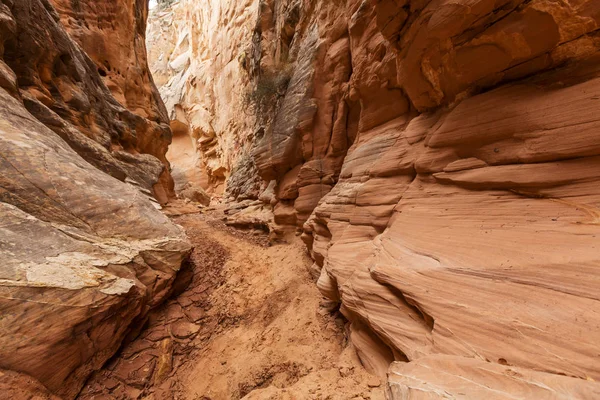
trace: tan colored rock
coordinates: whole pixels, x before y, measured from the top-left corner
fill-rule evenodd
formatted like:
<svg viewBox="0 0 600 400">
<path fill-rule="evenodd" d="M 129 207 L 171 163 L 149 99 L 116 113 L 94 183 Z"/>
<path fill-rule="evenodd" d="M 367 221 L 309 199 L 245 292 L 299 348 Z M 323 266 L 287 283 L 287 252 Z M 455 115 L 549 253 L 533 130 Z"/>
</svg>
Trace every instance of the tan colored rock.
<svg viewBox="0 0 600 400">
<path fill-rule="evenodd" d="M 298 196 L 298 176 L 301 169 L 301 165 L 299 165 L 287 173 L 286 173 L 279 183 L 278 188 L 278 199 L 283 200 L 295 200 Z"/>
<path fill-rule="evenodd" d="M 302 164 L 295 180 L 299 195 L 294 204 L 301 222 L 312 213 L 304 226 L 313 259 L 325 269 L 318 284 L 329 299 L 340 302 L 343 314 L 353 322 L 353 331 L 370 333 L 355 336 L 360 356 L 379 375 L 389 359 L 413 361 L 436 353 L 469 357 L 587 379 L 599 379 L 593 360 L 600 334 L 594 312 L 600 285 L 593 266 L 598 263 L 596 246 L 598 189 L 596 105 L 599 42 L 593 33 L 598 27 L 596 1 L 569 10 L 543 1 L 517 5 L 508 3 L 501 13 L 492 12 L 498 5 L 482 2 L 471 8 L 453 3 L 410 4 L 410 19 L 402 2 L 348 2 L 347 8 L 319 3 L 301 11 L 299 27 L 318 20 L 319 48 L 315 51 L 313 31 L 300 29 L 290 52 L 294 56 L 294 75 L 276 120 L 255 153 L 260 173 L 290 187 L 290 170 Z M 332 105 L 320 103 L 323 94 L 331 95 L 340 73 L 329 78 L 328 56 L 335 60 L 345 46 L 350 54 L 352 75 L 340 87 L 344 103 L 332 119 L 318 117 Z M 336 140 L 335 116 L 346 115 L 343 131 L 346 145 Z M 335 154 L 342 154 L 343 165 L 334 163 Z M 332 146 L 339 143 L 340 153 L 332 152 Z M 567 67 L 556 68 L 568 59 Z"/>
<path fill-rule="evenodd" d="M 279 225 L 296 225 L 297 221 L 297 216 L 296 211 L 293 205 L 287 204 L 283 202 L 279 202 L 275 207 L 274 212 L 274 222 Z"/>
<path fill-rule="evenodd" d="M 381 386 L 381 381 L 376 377 L 371 377 L 367 382 L 367 386 L 373 388 Z"/>
<path fill-rule="evenodd" d="M 262 192 L 259 197 L 260 201 L 267 205 L 274 205 L 277 203 L 276 190 L 277 182 L 276 180 L 272 180 Z"/>
<path fill-rule="evenodd" d="M 48 400 L 60 400 L 60 398 L 53 395 L 40 383 L 28 376 L 11 371 L 2 370 L 0 373 L 0 398 L 9 400 L 10 399 L 25 399 Z"/>
<path fill-rule="evenodd" d="M 169 164 L 164 156 L 172 139 L 168 124 L 169 120 L 166 110 L 150 74 L 146 57 L 145 39 L 146 21 L 148 10 L 147 1 L 129 0 L 125 2 L 114 0 L 100 2 L 90 1 L 79 1 L 76 6 L 69 0 L 50 0 L 61 17 L 62 24 L 71 37 L 77 42 L 96 65 L 98 73 L 114 98 L 131 113 L 120 112 L 117 118 L 131 127 L 129 132 L 123 133 L 117 141 L 112 140 L 112 151 L 117 150 L 126 153 L 128 158 L 135 154 L 149 154 L 159 159 L 164 166 L 158 181 L 149 188 L 155 190 L 157 199 L 164 194 L 172 198 L 173 193 L 173 183 L 169 173 Z M 59 90 L 64 99 L 78 93 L 81 88 L 76 88 L 68 97 L 63 92 L 73 90 L 72 84 L 60 79 Z M 85 125 L 75 121 L 76 126 L 81 130 Z"/>
<path fill-rule="evenodd" d="M 152 59 L 151 71 L 158 79 L 171 121 L 179 127 L 180 134 L 195 144 L 189 148 L 195 160 L 191 163 L 173 155 L 174 169 L 182 169 L 188 181 L 200 181 L 204 189 L 211 193 L 224 194 L 226 180 L 243 160 L 244 149 L 249 150 L 254 134 L 251 114 L 244 103 L 244 94 L 249 78 L 245 59 L 249 56 L 246 46 L 251 43 L 258 1 L 254 0 L 236 1 L 212 1 L 200 3 L 190 0 L 183 0 L 166 7 L 158 7 L 150 14 L 147 45 Z M 239 189 L 256 175 L 247 175 L 231 188 L 237 198 Z M 240 190 L 243 192 L 254 192 L 254 186 Z M 244 198 L 258 196 L 253 194 Z"/>
<path fill-rule="evenodd" d="M 149 198 L 151 194 L 167 197 L 165 166 L 158 158 L 137 146 L 135 135 L 139 132 L 141 141 L 152 140 L 159 147 L 169 142 L 169 128 L 158 131 L 147 128 L 159 124 L 131 111 L 113 97 L 98 73 L 97 67 L 66 32 L 56 11 L 49 2 L 36 0 L 1 0 L 0 5 L 0 56 L 3 60 L 0 72 L 0 161 L 0 282 L 0 385 L 2 394 L 14 398 L 74 398 L 90 374 L 101 367 L 119 348 L 125 336 L 142 326 L 149 310 L 158 305 L 168 296 L 182 262 L 191 250 L 183 230 L 169 221 Z M 160 107 L 147 99 L 146 107 Z M 112 12 L 103 18 L 117 18 Z"/>
<path fill-rule="evenodd" d="M 180 197 L 200 204 L 206 206 L 210 205 L 211 199 L 210 195 L 209 195 L 200 187 L 196 187 L 191 185 L 180 191 L 179 195 Z"/>
<path fill-rule="evenodd" d="M 225 222 L 227 225 L 245 229 L 256 229 L 268 232 L 272 231 L 274 227 L 273 214 L 270 206 L 263 205 L 259 200 L 250 204 L 243 204 L 239 206 L 240 208 L 234 212 L 229 212 Z"/>
<path fill-rule="evenodd" d="M 172 370 L 173 366 L 173 343 L 172 339 L 167 338 L 162 341 L 160 345 L 160 353 L 159 357 L 157 361 L 156 368 L 154 372 L 154 383 L 158 384 L 162 383 L 165 379 L 167 379 Z"/>
<path fill-rule="evenodd" d="M 171 331 L 174 337 L 178 339 L 185 339 L 197 333 L 201 329 L 198 325 L 185 321 L 179 321 L 171 324 Z"/>
<path fill-rule="evenodd" d="M 529 399 L 592 399 L 600 396 L 600 384 L 592 381 L 584 381 L 571 377 L 561 376 L 510 366 L 488 363 L 478 359 L 447 356 L 431 356 L 409 363 L 393 363 L 390 369 L 387 398 L 394 400 L 409 399 L 456 398 L 471 399 L 512 399 L 516 398 Z"/>
</svg>

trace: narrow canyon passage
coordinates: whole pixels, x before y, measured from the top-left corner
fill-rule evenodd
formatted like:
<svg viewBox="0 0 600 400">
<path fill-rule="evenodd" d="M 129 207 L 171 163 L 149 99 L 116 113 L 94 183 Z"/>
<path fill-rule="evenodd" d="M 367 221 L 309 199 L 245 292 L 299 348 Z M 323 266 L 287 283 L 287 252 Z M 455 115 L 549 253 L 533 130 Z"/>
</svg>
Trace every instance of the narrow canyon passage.
<svg viewBox="0 0 600 400">
<path fill-rule="evenodd" d="M 0 0 L 0 400 L 429 400 L 600 399 L 600 0 Z"/>
<path fill-rule="evenodd" d="M 343 318 L 320 309 L 319 304 L 322 299 L 309 272 L 310 261 L 300 240 L 292 236 L 287 243 L 271 245 L 263 231 L 243 231 L 228 227 L 222 222 L 222 209 L 202 213 L 196 207 L 189 204 L 183 207 L 173 206 L 166 208 L 167 214 L 177 214 L 195 209 L 199 212 L 173 217 L 175 222 L 182 225 L 195 248 L 189 266 L 181 275 L 176 290 L 181 291 L 152 313 L 144 330 L 86 383 L 79 399 L 128 399 L 133 398 L 156 399 L 224 400 L 237 399 L 383 399 L 383 386 L 379 379 L 366 373 L 346 337 Z"/>
</svg>

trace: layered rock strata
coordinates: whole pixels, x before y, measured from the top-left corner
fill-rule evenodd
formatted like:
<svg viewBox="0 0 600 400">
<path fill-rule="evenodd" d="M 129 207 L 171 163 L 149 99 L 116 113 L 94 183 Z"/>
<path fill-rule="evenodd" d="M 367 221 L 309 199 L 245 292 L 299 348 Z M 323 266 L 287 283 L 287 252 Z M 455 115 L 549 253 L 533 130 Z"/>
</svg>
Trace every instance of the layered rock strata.
<svg viewBox="0 0 600 400">
<path fill-rule="evenodd" d="M 337 183 L 320 202 L 305 226 L 306 240 L 322 273 L 318 284 L 330 300 L 338 303 L 351 321 L 359 350 L 381 375 L 390 359 L 409 361 L 446 354 L 565 375 L 584 380 L 598 380 L 596 357 L 600 332 L 597 327 L 598 289 L 597 213 L 598 209 L 597 136 L 596 97 L 598 90 L 597 2 L 589 2 L 568 10 L 558 3 L 535 2 L 498 6 L 479 1 L 476 7 L 440 2 L 422 6 L 381 2 L 348 9 L 353 71 L 345 101 L 360 103 L 357 135 L 344 160 Z"/>
<path fill-rule="evenodd" d="M 249 77 L 245 92 L 271 103 L 256 109 L 252 156 L 256 172 L 263 181 L 265 209 L 272 207 L 276 224 L 300 227 L 315 263 L 314 272 L 332 310 L 338 307 L 351 323 L 352 339 L 367 368 L 384 377 L 391 362 L 400 361 L 390 368 L 390 398 L 429 398 L 444 392 L 484 396 L 471 385 L 486 385 L 497 376 L 506 395 L 597 398 L 599 325 L 599 267 L 600 164 L 598 101 L 600 90 L 600 2 L 592 0 L 570 3 L 547 1 L 424 1 L 383 0 L 313 1 L 288 0 L 252 2 L 256 14 L 232 10 L 225 21 L 237 21 L 240 27 L 255 22 L 251 42 L 240 43 Z M 189 79 L 217 80 L 229 73 L 191 70 Z M 232 178 L 227 184 L 234 188 L 247 180 Z M 436 370 L 447 371 L 447 380 L 430 374 Z M 222 102 L 236 93 L 215 94 Z M 547 385 L 549 392 L 539 392 L 532 385 Z M 530 382 L 512 386 L 517 376 Z M 220 116 L 234 122 L 236 117 L 226 113 Z M 180 7 L 194 7 L 183 0 Z M 224 133 L 215 131 L 219 141 Z"/>
<path fill-rule="evenodd" d="M 96 65 L 98 73 L 114 98 L 131 113 L 122 117 L 132 129 L 119 137 L 118 144 L 113 144 L 114 150 L 135 155 L 150 155 L 160 160 L 164 167 L 157 180 L 152 186 L 155 196 L 163 202 L 169 197 L 173 196 L 173 182 L 169 173 L 169 164 L 165 156 L 171 141 L 171 132 L 169 128 L 169 117 L 152 78 L 148 65 L 145 40 L 148 5 L 146 0 L 113 0 L 98 2 L 87 1 L 51 0 L 61 19 L 62 24 L 71 37 L 77 42 Z"/>
<path fill-rule="evenodd" d="M 169 175 L 164 154 L 170 140 L 169 129 L 158 98 L 139 95 L 137 108 L 132 100 L 124 104 L 112 95 L 106 77 L 102 77 L 98 66 L 83 49 L 74 39 L 77 30 L 99 37 L 106 34 L 106 42 L 119 49 L 129 49 L 129 43 L 119 44 L 117 40 L 137 37 L 143 42 L 143 21 L 146 5 L 142 1 L 128 9 L 114 7 L 95 21 L 104 27 L 92 34 L 88 18 L 76 18 L 79 28 L 64 29 L 69 13 L 45 0 L 1 0 L 0 6 L 0 227 L 0 397 L 13 399 L 38 398 L 74 398 L 91 372 L 99 368 L 115 353 L 126 336 L 142 328 L 148 311 L 168 296 L 181 264 L 190 252 L 190 246 L 182 230 L 158 211 L 149 196 L 166 199 L 169 191 Z M 116 26 L 118 16 L 127 16 L 138 28 L 126 37 L 106 27 Z M 73 15 L 100 6 L 95 2 L 71 2 Z M 146 94 L 154 92 L 149 78 L 138 89 Z M 128 60 L 114 56 L 125 65 L 134 61 L 135 55 Z M 138 67 L 144 70 L 144 59 L 139 59 Z M 136 97 L 124 86 L 123 93 Z"/>
<path fill-rule="evenodd" d="M 546 382 L 551 390 L 538 396 L 593 398 L 597 392 L 598 316 L 598 212 L 599 200 L 597 163 L 598 23 L 598 2 L 586 2 L 573 7 L 547 2 L 465 4 L 432 2 L 427 5 L 384 1 L 357 4 L 345 10 L 353 70 L 344 97 L 345 107 L 359 107 L 359 118 L 347 117 L 346 140 L 353 139 L 332 191 L 322 180 L 300 189 L 294 207 L 301 223 L 306 212 L 303 208 L 311 195 L 321 200 L 303 229 L 320 274 L 319 288 L 350 319 L 353 341 L 366 364 L 383 377 L 390 360 L 410 362 L 398 368 L 414 380 L 394 379 L 395 367 L 390 370 L 390 398 L 418 398 L 443 392 L 468 393 L 483 367 L 511 397 L 535 388 L 511 388 L 511 374 L 497 375 L 498 365 L 517 367 L 516 374 L 528 375 L 519 368 L 571 377 L 563 394 L 563 383 L 548 376 L 531 376 L 532 381 Z M 415 385 L 415 380 L 436 386 L 434 369 L 454 372 L 454 382 L 444 380 L 426 396 Z M 271 157 L 271 166 L 284 166 L 289 157 Z M 323 138 L 296 133 L 284 136 L 283 144 L 299 137 Z M 471 358 L 485 363 L 472 366 Z"/>
</svg>

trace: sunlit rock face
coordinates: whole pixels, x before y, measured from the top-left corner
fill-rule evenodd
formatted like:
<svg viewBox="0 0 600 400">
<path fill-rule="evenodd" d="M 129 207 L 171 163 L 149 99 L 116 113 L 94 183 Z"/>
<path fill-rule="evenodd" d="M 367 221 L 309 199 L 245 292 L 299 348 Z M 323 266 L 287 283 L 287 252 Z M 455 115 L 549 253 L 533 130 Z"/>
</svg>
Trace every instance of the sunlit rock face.
<svg viewBox="0 0 600 400">
<path fill-rule="evenodd" d="M 547 1 L 337 1 L 265 1 L 216 6 L 182 1 L 171 11 L 177 38 L 173 53 L 163 53 L 164 93 L 176 88 L 170 119 L 185 126 L 204 126 L 190 146 L 221 142 L 219 149 L 238 161 L 241 179 L 233 172 L 226 185 L 233 189 L 257 175 L 274 194 L 257 196 L 273 211 L 276 224 L 299 227 L 313 257 L 318 284 L 333 310 L 338 307 L 351 323 L 351 338 L 366 366 L 383 377 L 390 370 L 389 398 L 429 398 L 440 393 L 471 393 L 475 398 L 489 394 L 474 391 L 474 385 L 501 387 L 507 398 L 531 391 L 533 396 L 597 398 L 599 371 L 600 216 L 600 119 L 598 112 L 600 85 L 600 2 L 591 0 L 570 4 Z M 260 99 L 266 89 L 268 104 L 251 108 L 254 119 L 249 122 L 238 109 L 249 93 Z M 190 153 L 203 169 L 214 159 L 202 150 Z M 222 145 L 234 136 L 250 143 L 237 147 Z M 519 375 L 536 384 L 512 385 Z M 449 371 L 448 381 L 438 378 L 440 370 Z"/>
<path fill-rule="evenodd" d="M 128 53 L 131 45 L 118 41 L 138 37 L 143 46 L 145 2 L 126 8 L 108 6 L 91 21 L 87 12 L 100 6 L 94 1 L 81 1 L 54 5 L 42 0 L 1 0 L 0 6 L 0 238 L 0 397 L 15 399 L 44 398 L 74 398 L 91 372 L 101 367 L 118 349 L 124 338 L 142 327 L 148 311 L 168 296 L 178 271 L 190 248 L 184 233 L 157 210 L 152 196 L 165 200 L 171 190 L 164 155 L 171 138 L 166 116 L 149 78 L 144 59 Z M 98 63 L 104 53 L 114 72 L 138 65 L 139 69 L 122 79 L 103 73 Z M 147 77 L 138 82 L 138 92 L 133 93 L 128 80 L 138 75 Z M 124 25 L 117 34 L 113 28 L 133 21 L 130 32 Z M 107 47 L 84 51 L 95 43 L 100 47 L 104 39 Z M 86 35 L 94 36 L 97 41 L 87 42 Z M 119 90 L 123 92 L 126 99 L 118 96 Z"/>
<path fill-rule="evenodd" d="M 244 103 L 244 94 L 250 79 L 246 66 L 248 50 L 252 41 L 253 29 L 256 22 L 257 2 L 252 0 L 238 1 L 213 0 L 201 2 L 183 0 L 169 6 L 159 4 L 150 15 L 147 41 L 152 73 L 156 78 L 169 113 L 175 138 L 168 157 L 173 161 L 173 170 L 177 187 L 198 186 L 212 193 L 223 194 L 225 190 L 225 180 L 234 173 L 240 160 L 248 152 L 253 140 L 253 116 Z M 250 187 L 247 196 L 257 198 L 260 185 L 258 181 L 258 188 Z M 243 181 L 256 180 L 256 174 L 246 173 Z"/>
</svg>

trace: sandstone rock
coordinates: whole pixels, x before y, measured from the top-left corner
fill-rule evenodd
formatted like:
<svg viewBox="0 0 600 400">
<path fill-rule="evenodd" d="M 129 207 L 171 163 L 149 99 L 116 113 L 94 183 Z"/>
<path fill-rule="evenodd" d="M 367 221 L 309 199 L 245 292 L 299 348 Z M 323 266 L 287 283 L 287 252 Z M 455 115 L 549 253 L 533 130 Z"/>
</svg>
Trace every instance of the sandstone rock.
<svg viewBox="0 0 600 400">
<path fill-rule="evenodd" d="M 210 205 L 211 201 L 211 197 L 200 187 L 192 186 L 190 185 L 184 189 L 179 192 L 179 197 L 190 200 L 200 204 L 206 206 Z"/>
<path fill-rule="evenodd" d="M 238 164 L 245 150 L 249 150 L 254 134 L 253 120 L 244 103 L 245 88 L 250 79 L 244 61 L 248 54 L 245 44 L 251 42 L 258 1 L 212 0 L 202 3 L 189 0 L 182 0 L 170 6 L 158 8 L 150 14 L 147 46 L 152 60 L 151 71 L 158 79 L 171 121 L 176 121 L 181 127 L 181 137 L 194 143 L 188 155 L 197 159 L 192 164 L 174 156 L 174 169 L 183 168 L 189 180 L 202 181 L 202 187 L 210 193 L 222 194 L 225 189 L 225 181 Z M 246 183 L 245 179 L 229 182 L 230 191 L 247 192 L 248 187 L 241 189 Z M 190 168 L 194 164 L 201 168 Z"/>
<path fill-rule="evenodd" d="M 259 199 L 260 191 L 263 182 L 258 174 L 254 160 L 249 154 L 242 154 L 239 158 L 230 176 L 227 181 L 227 185 L 225 193 L 226 198 L 237 201 L 252 200 Z"/>
<path fill-rule="evenodd" d="M 0 55 L 3 61 L 0 71 L 0 121 L 0 252 L 2 260 L 0 267 L 0 361 L 2 394 L 8 393 L 13 398 L 74 398 L 90 374 L 101 367 L 118 349 L 125 336 L 143 322 L 148 311 L 166 299 L 182 262 L 189 254 L 190 246 L 182 230 L 160 213 L 148 198 L 152 189 L 157 197 L 168 194 L 168 173 L 162 161 L 170 135 L 168 127 L 160 125 L 160 112 L 152 116 L 141 111 L 161 108 L 157 98 L 138 98 L 138 107 L 118 103 L 101 78 L 97 67 L 65 31 L 59 15 L 49 2 L 37 0 L 4 1 L 0 2 Z M 143 1 L 136 8 L 115 8 L 102 16 L 108 24 L 118 18 L 114 10 L 120 10 L 132 20 L 143 25 Z M 93 7 L 92 2 L 77 2 L 82 8 Z M 129 34 L 141 38 L 144 32 L 138 30 Z"/>
<path fill-rule="evenodd" d="M 600 379 L 596 358 L 600 341 L 599 318 L 596 312 L 600 287 L 598 271 L 599 139 L 597 108 L 600 75 L 599 2 L 590 0 L 568 5 L 545 1 L 413 2 L 384 0 L 335 2 L 265 1 L 248 1 L 238 7 L 215 7 L 215 16 L 227 8 L 232 18 L 223 23 L 228 33 L 233 19 L 246 28 L 254 25 L 253 36 L 237 34 L 245 49 L 239 63 L 250 77 L 241 79 L 236 63 L 218 73 L 208 67 L 195 73 L 207 88 L 222 79 L 226 87 L 235 80 L 241 89 L 261 81 L 260 76 L 290 76 L 285 86 L 277 86 L 266 113 L 240 127 L 239 119 L 224 111 L 214 118 L 246 131 L 244 144 L 226 154 L 253 155 L 231 182 L 234 189 L 251 180 L 253 190 L 231 190 L 233 200 L 241 192 L 259 194 L 252 176 L 279 183 L 273 222 L 303 226 L 303 238 L 315 262 L 320 290 L 350 320 L 350 336 L 364 365 L 384 380 L 389 363 L 402 360 L 391 368 L 390 393 L 397 398 L 467 393 L 473 397 L 546 396 L 541 388 L 504 373 L 506 365 L 534 382 L 548 382 L 551 397 L 593 397 L 595 388 L 587 382 Z M 217 158 L 216 145 L 231 137 L 211 122 L 201 128 L 208 160 Z M 246 225 L 258 221 L 251 214 L 268 215 L 264 207 L 256 205 L 230 215 Z M 497 393 L 479 392 L 480 384 L 499 389 Z M 460 376 L 475 383 L 463 392 Z M 239 104 L 241 94 L 232 89 L 233 104 Z M 234 59 L 228 39 L 223 53 Z M 425 371 L 449 370 L 449 376 Z M 228 97 L 219 91 L 215 104 Z M 207 16 L 208 26 L 219 27 Z M 196 6 L 182 1 L 183 8 Z"/>
<path fill-rule="evenodd" d="M 283 202 L 278 202 L 274 210 L 274 223 L 281 225 L 297 225 L 297 218 L 296 211 L 293 206 L 294 205 L 287 204 Z"/>
<path fill-rule="evenodd" d="M 171 339 L 164 339 L 161 343 L 160 350 L 161 352 L 157 361 L 156 368 L 154 372 L 154 380 L 155 384 L 159 384 L 163 382 L 168 376 L 172 369 L 173 365 L 173 343 Z"/>
<path fill-rule="evenodd" d="M 31 377 L 11 371 L 0 370 L 0 398 L 8 400 L 11 399 L 25 399 L 48 400 L 60 400 L 60 398 L 51 394 L 44 386 Z"/>
<path fill-rule="evenodd" d="M 277 203 L 277 199 L 275 191 L 276 190 L 277 182 L 276 180 L 272 180 L 261 194 L 259 197 L 259 200 L 268 205 L 274 205 Z"/>
<path fill-rule="evenodd" d="M 381 386 L 381 382 L 380 382 L 379 378 L 375 377 L 371 377 L 367 382 L 367 386 L 373 388 Z"/>
<path fill-rule="evenodd" d="M 498 15 L 489 14 L 476 33 L 459 35 L 468 19 L 450 23 L 456 14 L 449 11 L 455 5 L 415 6 L 410 22 L 401 21 L 400 5 L 376 1 L 374 6 L 355 7 L 348 28 L 354 43 L 363 45 L 352 49 L 353 70 L 349 100 L 362 102 L 357 135 L 339 172 L 339 180 L 318 204 L 305 226 L 313 259 L 325 269 L 319 287 L 330 300 L 341 302 L 341 311 L 352 321 L 353 331 L 370 333 L 352 336 L 363 362 L 380 375 L 389 359 L 418 361 L 432 354 L 458 355 L 595 380 L 599 373 L 592 360 L 600 335 L 594 315 L 585 310 L 593 309 L 599 286 L 597 274 L 591 268 L 597 261 L 594 239 L 599 233 L 592 222 L 600 193 L 594 188 L 599 177 L 596 166 L 597 119 L 593 114 L 598 72 L 597 64 L 598 42 L 588 36 L 577 40 L 576 51 L 566 51 L 564 39 L 572 34 L 567 21 L 587 13 L 580 8 L 567 17 L 551 7 L 542 11 L 533 4 L 517 10 L 507 9 L 502 23 L 486 29 Z M 511 42 L 500 46 L 504 55 L 491 56 L 499 62 L 480 66 L 474 57 L 457 72 L 453 61 L 498 45 L 508 24 L 533 51 L 519 54 Z M 405 97 L 391 93 L 372 96 L 381 89 L 372 81 L 391 76 L 388 87 L 401 86 L 416 109 L 422 112 L 456 100 L 457 106 L 413 115 Z M 483 88 L 556 66 L 559 57 L 568 57 L 570 65 L 468 98 Z M 560 38 L 530 36 L 543 25 L 558 27 Z M 591 32 L 598 23 L 584 18 L 575 30 Z M 306 190 L 317 184 L 318 173 L 306 176 Z M 462 39 L 439 46 L 431 44 L 450 36 Z M 315 200 L 308 204 L 299 198 L 295 206 L 308 211 Z M 396 108 L 388 110 L 381 101 L 383 97 Z M 488 12 L 483 2 L 477 18 Z M 543 62 L 532 61 L 546 51 Z M 503 383 L 510 394 L 510 380 Z M 509 67 L 522 62 L 522 69 Z M 583 331 L 577 321 L 586 321 Z"/>
<path fill-rule="evenodd" d="M 491 399 L 537 398 L 558 399 L 588 399 L 597 398 L 600 394 L 600 383 L 580 380 L 575 378 L 555 375 L 516 367 L 494 364 L 475 359 L 449 356 L 431 356 L 409 363 L 394 363 L 390 369 L 390 378 L 388 389 L 388 399 L 427 399 L 445 397 L 472 399 L 486 398 Z"/>
<path fill-rule="evenodd" d="M 174 336 L 179 339 L 185 339 L 197 333 L 201 329 L 198 325 L 185 321 L 179 321 L 171 324 L 171 331 Z"/>
<path fill-rule="evenodd" d="M 282 200 L 295 200 L 298 196 L 298 175 L 301 169 L 301 165 L 298 165 L 293 169 L 284 175 L 284 176 L 279 183 L 278 188 L 278 198 Z"/>
<path fill-rule="evenodd" d="M 273 214 L 270 208 L 267 208 L 259 202 L 259 204 L 255 204 L 244 207 L 227 217 L 225 221 L 227 225 L 245 229 L 258 229 L 270 232 L 274 227 Z"/>
<path fill-rule="evenodd" d="M 189 131 L 187 127 L 180 126 L 173 130 L 173 140 L 166 157 L 170 160 L 176 160 L 176 163 L 172 164 L 171 173 L 173 177 L 175 186 L 175 192 L 179 194 L 184 190 L 190 186 L 206 189 L 210 186 L 208 179 L 202 175 L 203 167 L 200 156 L 198 152 L 196 141 L 189 135 Z"/>
<path fill-rule="evenodd" d="M 0 111 L 5 124 L 0 141 L 0 151 L 5 162 L 1 186 L 10 190 L 0 190 L 0 208 L 4 229 L 1 240 L 3 257 L 3 279 L 0 287 L 4 300 L 0 304 L 6 318 L 2 318 L 2 368 L 27 373 L 41 382 L 52 392 L 67 398 L 74 397 L 90 372 L 100 367 L 118 348 L 130 325 L 165 297 L 180 265 L 190 248 L 182 231 L 167 220 L 136 190 L 102 173 L 83 160 L 56 135 L 28 114 L 18 101 L 0 93 L 5 107 Z M 35 246 L 30 245 L 32 236 L 36 238 Z"/>
<path fill-rule="evenodd" d="M 166 111 L 148 72 L 144 46 L 145 20 L 147 9 L 145 2 L 130 0 L 127 6 L 116 0 L 106 2 L 80 1 L 76 7 L 66 0 L 51 1 L 55 8 L 47 2 L 28 11 L 28 2 L 17 2 L 11 9 L 18 27 L 14 37 L 5 37 L 5 61 L 18 77 L 20 90 L 27 110 L 67 141 L 74 150 L 91 163 L 120 180 L 129 178 L 165 202 L 167 196 L 172 196 L 172 183 L 165 154 L 171 138 Z M 41 19 L 52 19 L 54 24 L 36 23 Z M 86 53 L 82 53 L 70 38 L 75 40 Z M 128 43 L 135 43 L 132 49 Z"/>
</svg>

